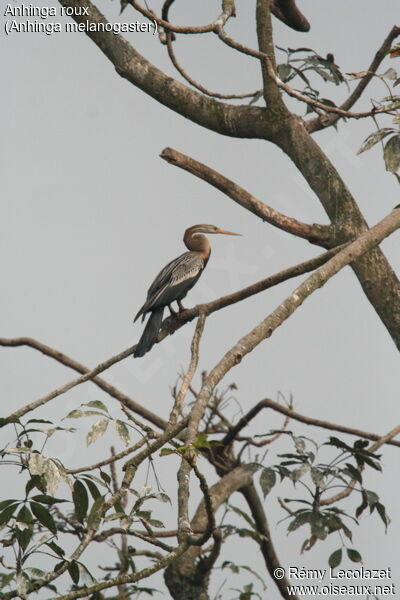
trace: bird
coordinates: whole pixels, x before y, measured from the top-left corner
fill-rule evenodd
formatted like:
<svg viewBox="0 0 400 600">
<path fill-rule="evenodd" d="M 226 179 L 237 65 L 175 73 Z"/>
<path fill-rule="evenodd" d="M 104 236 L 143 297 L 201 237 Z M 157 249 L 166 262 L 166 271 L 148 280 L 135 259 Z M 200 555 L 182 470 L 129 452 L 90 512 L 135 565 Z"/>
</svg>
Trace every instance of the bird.
<svg viewBox="0 0 400 600">
<path fill-rule="evenodd" d="M 183 240 L 188 251 L 182 254 L 167 264 L 156 277 L 147 292 L 147 299 L 134 318 L 134 322 L 141 316 L 143 322 L 147 313 L 151 314 L 133 354 L 135 358 L 142 357 L 151 349 L 155 342 L 162 322 L 165 307 L 168 306 L 172 315 L 177 314 L 172 306 L 172 302 L 177 302 L 179 311 L 184 310 L 182 300 L 197 282 L 208 262 L 212 250 L 208 239 L 202 234 L 242 235 L 229 231 L 223 230 L 213 225 L 207 224 L 198 224 L 185 229 Z"/>
</svg>

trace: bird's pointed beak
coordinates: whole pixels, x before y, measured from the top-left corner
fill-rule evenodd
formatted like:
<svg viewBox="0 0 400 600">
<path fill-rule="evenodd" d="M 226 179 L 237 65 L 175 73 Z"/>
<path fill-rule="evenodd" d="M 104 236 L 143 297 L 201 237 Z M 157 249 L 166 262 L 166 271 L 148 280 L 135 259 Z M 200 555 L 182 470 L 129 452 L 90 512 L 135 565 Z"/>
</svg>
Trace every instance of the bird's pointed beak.
<svg viewBox="0 0 400 600">
<path fill-rule="evenodd" d="M 217 234 L 233 235 L 237 236 L 241 236 L 242 234 L 237 233 L 229 231 L 218 229 L 214 232 Z"/>
</svg>

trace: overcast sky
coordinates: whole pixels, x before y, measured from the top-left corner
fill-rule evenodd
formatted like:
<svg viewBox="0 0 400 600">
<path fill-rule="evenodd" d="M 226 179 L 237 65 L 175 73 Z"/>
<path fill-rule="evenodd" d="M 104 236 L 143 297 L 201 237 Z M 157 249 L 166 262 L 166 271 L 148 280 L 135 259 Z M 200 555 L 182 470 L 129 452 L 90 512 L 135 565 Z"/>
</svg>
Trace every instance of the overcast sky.
<svg viewBox="0 0 400 600">
<path fill-rule="evenodd" d="M 91 367 L 138 341 L 143 326 L 131 323 L 155 275 L 165 263 L 184 251 L 182 238 L 185 228 L 196 223 L 209 223 L 244 234 L 241 238 L 212 237 L 213 252 L 207 270 L 186 300 L 187 306 L 219 297 L 319 253 L 318 249 L 259 220 L 210 186 L 160 160 L 159 153 L 169 145 L 213 167 L 280 211 L 307 222 L 328 222 L 319 201 L 282 152 L 266 142 L 226 138 L 199 127 L 163 107 L 121 78 L 97 47 L 83 34 L 4 33 L 5 18 L 2 13 L 1 60 L 3 83 L 0 101 L 2 120 L 0 156 L 1 206 L 0 234 L 2 289 L 0 300 L 0 336 L 31 336 Z M 224 383 L 237 383 L 236 397 L 245 411 L 263 397 L 293 396 L 296 409 L 304 414 L 384 434 L 398 422 L 399 356 L 393 342 L 364 295 L 351 270 L 347 268 L 311 297 L 290 319 L 228 375 Z M 323 55 L 331 51 L 344 72 L 364 71 L 399 15 L 397 0 L 387 0 L 381 5 L 371 0 L 329 3 L 304 0 L 298 4 L 313 25 L 309 34 L 295 33 L 274 19 L 276 44 L 285 47 L 310 46 Z M 398 182 L 384 170 L 380 147 L 356 157 L 357 149 L 374 127 L 369 120 L 340 124 L 338 133 L 332 128 L 315 136 L 346 181 L 370 224 L 376 223 L 398 203 Z M 139 360 L 128 359 L 108 371 L 105 378 L 165 418 L 171 406 L 170 388 L 187 362 L 193 322 Z M 366 568 L 392 568 L 393 582 L 400 586 L 398 501 L 394 482 L 398 473 L 398 449 L 384 448 L 384 475 L 368 473 L 366 487 L 378 490 L 392 520 L 387 535 L 377 517 L 362 516 L 360 528 L 354 527 L 354 546 L 362 552 Z M 258 62 L 222 47 L 212 36 L 180 39 L 175 48 L 185 68 L 207 87 L 220 92 L 244 92 L 261 88 Z M 74 377 L 72 372 L 30 349 L 1 349 L 0 374 L 5 415 Z M 226 350 L 277 306 L 297 284 L 294 280 L 209 317 L 201 347 L 200 370 L 209 370 Z M 286 525 L 275 525 L 284 516 L 271 495 L 268 511 L 277 549 L 283 564 L 325 568 L 329 554 L 339 545 L 336 537 L 301 557 L 298 551 L 306 532 L 286 538 Z M 89 449 L 84 446 L 85 422 L 82 436 L 55 439 L 46 449 L 70 466 L 106 457 L 110 443 L 120 444 L 112 433 Z M 39 415 L 57 420 L 84 401 L 106 397 L 90 383 L 47 405 Z M 229 32 L 239 40 L 256 47 L 253 2 L 237 1 L 238 18 L 229 24 Z M 150 60 L 173 74 L 157 37 L 144 32 L 125 36 Z M 214 1 L 183 5 L 182 22 L 206 23 L 214 18 Z M 135 21 L 138 17 L 130 8 L 119 18 L 119 3 L 102 0 L 96 4 L 112 21 Z M 381 244 L 393 267 L 400 272 L 399 232 Z M 279 417 L 263 412 L 253 430 L 262 431 L 281 425 Z M 370 98 L 380 98 L 387 92 L 379 82 L 367 89 L 363 106 L 367 110 Z M 159 475 L 165 490 L 174 495 L 173 460 L 169 472 Z M 328 436 L 294 423 L 293 431 L 325 440 Z M 346 88 L 323 88 L 337 102 L 346 97 Z M 287 441 L 270 451 L 272 465 L 276 453 L 289 445 Z M 58 3 L 39 1 L 34 5 L 59 7 Z M 387 59 L 380 72 L 397 64 Z M 116 402 L 109 401 L 114 414 L 120 416 Z M 159 576 L 148 584 L 162 586 Z M 51 18 L 65 25 L 67 18 Z M 291 104 L 302 115 L 303 106 Z M 138 487 L 146 481 L 143 470 Z M 236 556 L 243 563 L 249 556 Z"/>
</svg>

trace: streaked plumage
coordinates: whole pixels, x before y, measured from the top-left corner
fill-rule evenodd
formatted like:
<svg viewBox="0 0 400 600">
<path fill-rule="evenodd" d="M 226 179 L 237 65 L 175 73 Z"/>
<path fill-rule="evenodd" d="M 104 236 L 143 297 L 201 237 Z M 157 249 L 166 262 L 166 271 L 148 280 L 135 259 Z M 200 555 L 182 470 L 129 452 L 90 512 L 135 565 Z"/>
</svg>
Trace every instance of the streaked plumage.
<svg viewBox="0 0 400 600">
<path fill-rule="evenodd" d="M 134 357 L 141 357 L 151 349 L 155 342 L 162 322 L 164 309 L 167 305 L 173 314 L 171 305 L 175 300 L 178 304 L 179 310 L 183 309 L 181 301 L 198 280 L 208 261 L 211 251 L 210 243 L 201 233 L 215 234 L 240 235 L 222 230 L 212 225 L 195 225 L 185 230 L 184 243 L 189 250 L 167 264 L 157 276 L 148 291 L 146 301 L 135 317 L 134 322 L 141 316 L 143 321 L 147 312 L 151 313 L 150 317 L 134 352 Z"/>
</svg>

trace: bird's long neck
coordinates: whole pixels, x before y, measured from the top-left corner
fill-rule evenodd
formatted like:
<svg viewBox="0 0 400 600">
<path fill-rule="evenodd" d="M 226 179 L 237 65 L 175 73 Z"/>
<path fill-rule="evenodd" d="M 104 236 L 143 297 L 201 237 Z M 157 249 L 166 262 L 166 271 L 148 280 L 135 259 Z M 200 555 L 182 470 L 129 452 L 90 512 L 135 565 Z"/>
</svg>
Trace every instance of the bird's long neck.
<svg viewBox="0 0 400 600">
<path fill-rule="evenodd" d="M 188 228 L 185 232 L 183 240 L 186 246 L 190 251 L 197 252 L 203 259 L 203 260 L 207 261 L 209 257 L 211 252 L 211 248 L 210 244 L 208 240 L 204 235 L 193 232 L 192 228 Z"/>
</svg>

